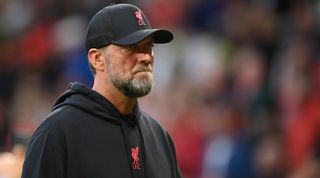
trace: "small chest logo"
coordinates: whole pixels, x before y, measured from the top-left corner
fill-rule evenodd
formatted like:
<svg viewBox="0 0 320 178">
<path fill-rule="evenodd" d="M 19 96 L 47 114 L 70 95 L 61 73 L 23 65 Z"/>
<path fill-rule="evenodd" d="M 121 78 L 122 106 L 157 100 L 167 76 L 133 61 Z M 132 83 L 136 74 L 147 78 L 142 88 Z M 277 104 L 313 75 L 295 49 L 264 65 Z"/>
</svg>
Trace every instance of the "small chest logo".
<svg viewBox="0 0 320 178">
<path fill-rule="evenodd" d="M 133 159 L 132 166 L 133 169 L 138 170 L 136 169 L 140 170 L 141 168 L 139 156 L 139 148 L 137 145 L 135 148 L 131 148 L 131 155 Z"/>
<path fill-rule="evenodd" d="M 137 10 L 139 11 L 135 11 L 135 15 L 138 20 L 138 24 L 141 26 L 146 25 L 146 24 L 143 18 L 141 10 Z"/>
</svg>

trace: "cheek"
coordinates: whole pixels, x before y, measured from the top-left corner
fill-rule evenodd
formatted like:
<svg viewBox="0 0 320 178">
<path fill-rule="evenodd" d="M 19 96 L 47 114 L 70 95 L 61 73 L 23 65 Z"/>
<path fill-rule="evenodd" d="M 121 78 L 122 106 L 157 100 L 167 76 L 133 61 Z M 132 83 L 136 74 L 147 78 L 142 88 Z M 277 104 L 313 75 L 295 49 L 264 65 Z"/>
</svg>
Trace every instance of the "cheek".
<svg viewBox="0 0 320 178">
<path fill-rule="evenodd" d="M 127 61 L 128 62 L 124 62 L 119 65 L 118 71 L 120 71 L 121 75 L 125 77 L 126 78 L 132 78 L 133 74 L 133 70 L 135 66 L 135 63 Z"/>
<path fill-rule="evenodd" d="M 134 61 L 128 61 L 130 60 L 127 61 L 122 64 L 123 66 L 123 72 L 128 73 L 126 74 L 131 74 L 131 73 L 134 68 L 136 64 Z"/>
<path fill-rule="evenodd" d="M 131 61 L 126 58 L 118 57 L 116 57 L 111 61 L 113 64 L 114 69 L 121 73 L 122 74 L 126 74 L 131 71 L 131 70 L 134 65 L 134 63 L 130 62 Z"/>
</svg>

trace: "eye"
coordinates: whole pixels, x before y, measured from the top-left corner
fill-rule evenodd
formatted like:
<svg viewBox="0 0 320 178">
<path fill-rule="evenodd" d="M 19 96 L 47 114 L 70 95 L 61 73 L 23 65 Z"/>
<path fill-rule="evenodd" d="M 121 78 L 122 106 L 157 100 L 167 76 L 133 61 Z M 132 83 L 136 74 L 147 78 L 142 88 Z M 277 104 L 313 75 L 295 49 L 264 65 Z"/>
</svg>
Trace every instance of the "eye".
<svg viewBox="0 0 320 178">
<path fill-rule="evenodd" d="M 123 47 L 129 50 L 134 51 L 137 47 L 134 45 L 127 45 L 129 46 L 125 46 Z"/>
<path fill-rule="evenodd" d="M 150 43 L 151 44 L 147 44 L 145 47 L 146 49 L 151 50 L 154 46 L 154 44 Z"/>
<path fill-rule="evenodd" d="M 152 48 L 154 47 L 154 44 L 150 42 L 143 44 L 137 44 L 125 46 L 122 46 L 123 50 L 127 51 L 127 53 L 148 53 L 152 52 Z"/>
</svg>

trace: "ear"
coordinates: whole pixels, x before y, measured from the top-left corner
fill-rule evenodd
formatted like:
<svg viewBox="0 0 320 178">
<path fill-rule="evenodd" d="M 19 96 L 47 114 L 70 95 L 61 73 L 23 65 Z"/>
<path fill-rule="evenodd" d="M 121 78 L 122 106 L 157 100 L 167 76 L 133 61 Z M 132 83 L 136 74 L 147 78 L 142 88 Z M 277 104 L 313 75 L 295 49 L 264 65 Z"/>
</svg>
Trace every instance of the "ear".
<svg viewBox="0 0 320 178">
<path fill-rule="evenodd" d="M 105 62 L 104 58 L 103 53 L 100 49 L 92 48 L 88 51 L 88 57 L 89 61 L 93 68 L 97 71 L 103 71 L 105 66 L 104 67 L 105 63 Z"/>
</svg>

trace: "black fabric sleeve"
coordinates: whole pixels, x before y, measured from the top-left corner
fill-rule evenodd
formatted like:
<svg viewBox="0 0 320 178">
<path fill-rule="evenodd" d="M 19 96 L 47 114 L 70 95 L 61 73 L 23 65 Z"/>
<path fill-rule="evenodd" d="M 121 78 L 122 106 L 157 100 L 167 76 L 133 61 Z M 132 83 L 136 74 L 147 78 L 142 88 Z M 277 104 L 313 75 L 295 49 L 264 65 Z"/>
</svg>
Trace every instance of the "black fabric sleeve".
<svg viewBox="0 0 320 178">
<path fill-rule="evenodd" d="M 24 165 L 23 164 L 22 178 L 66 178 L 66 171 L 67 159 L 64 147 L 64 143 L 63 138 L 59 137 L 59 135 L 54 134 L 47 131 L 41 131 L 35 133 L 32 137 L 27 150 Z"/>
</svg>

